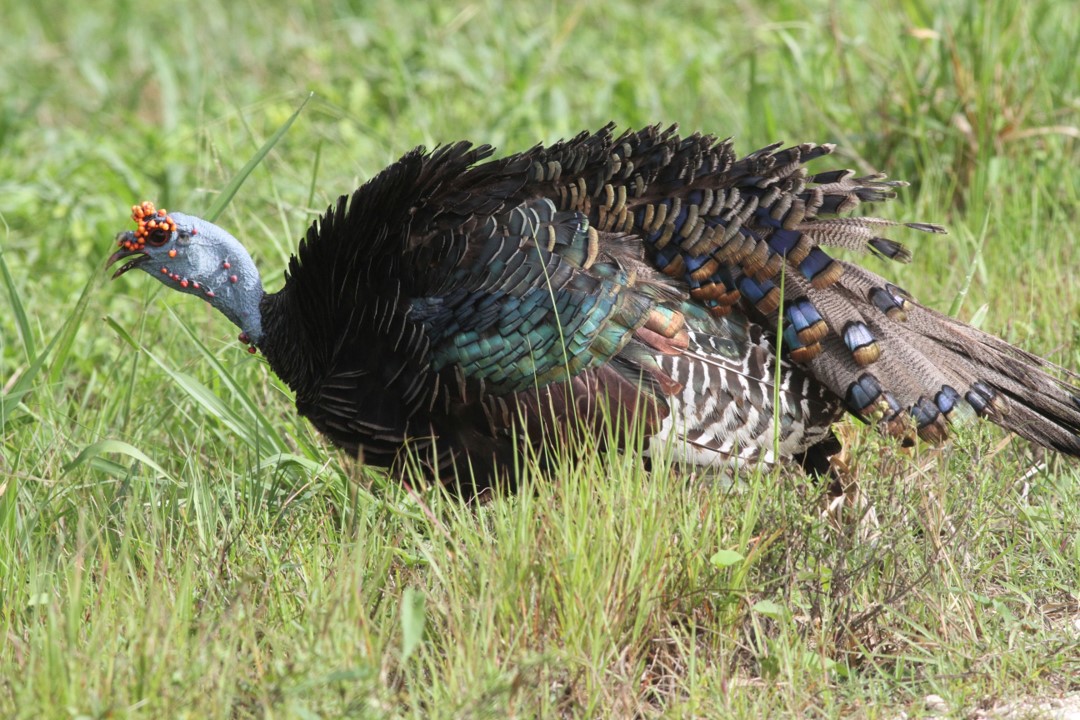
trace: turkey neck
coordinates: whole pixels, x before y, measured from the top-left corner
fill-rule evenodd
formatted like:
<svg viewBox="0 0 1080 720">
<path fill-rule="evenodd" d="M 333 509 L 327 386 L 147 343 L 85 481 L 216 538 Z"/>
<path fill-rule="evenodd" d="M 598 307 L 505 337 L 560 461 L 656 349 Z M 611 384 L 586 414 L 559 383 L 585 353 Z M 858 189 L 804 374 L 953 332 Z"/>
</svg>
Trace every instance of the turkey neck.
<svg viewBox="0 0 1080 720">
<path fill-rule="evenodd" d="M 295 313 L 290 313 L 289 290 L 287 286 L 274 293 L 264 293 L 259 304 L 263 333 L 256 345 L 274 372 L 298 395 L 305 394 L 313 374 L 310 365 L 310 358 L 314 349 L 303 322 L 299 321 Z"/>
</svg>

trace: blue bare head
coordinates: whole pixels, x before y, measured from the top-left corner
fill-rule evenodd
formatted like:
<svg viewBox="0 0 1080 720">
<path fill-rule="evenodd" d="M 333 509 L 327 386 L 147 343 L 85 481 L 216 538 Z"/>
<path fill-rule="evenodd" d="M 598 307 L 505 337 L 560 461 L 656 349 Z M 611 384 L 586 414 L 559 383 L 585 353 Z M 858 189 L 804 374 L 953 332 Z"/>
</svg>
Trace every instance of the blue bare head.
<svg viewBox="0 0 1080 720">
<path fill-rule="evenodd" d="M 132 216 L 137 224 L 136 230 L 118 233 L 116 240 L 120 248 L 108 259 L 107 267 L 121 260 L 128 260 L 112 275 L 114 279 L 132 269 L 142 269 L 170 288 L 201 297 L 220 311 L 243 331 L 242 340 L 254 345 L 263 337 L 259 304 L 264 294 L 259 274 L 249 254 L 233 236 L 221 228 L 203 219 L 181 213 L 155 209 L 153 203 L 145 202 L 132 208 Z"/>
</svg>

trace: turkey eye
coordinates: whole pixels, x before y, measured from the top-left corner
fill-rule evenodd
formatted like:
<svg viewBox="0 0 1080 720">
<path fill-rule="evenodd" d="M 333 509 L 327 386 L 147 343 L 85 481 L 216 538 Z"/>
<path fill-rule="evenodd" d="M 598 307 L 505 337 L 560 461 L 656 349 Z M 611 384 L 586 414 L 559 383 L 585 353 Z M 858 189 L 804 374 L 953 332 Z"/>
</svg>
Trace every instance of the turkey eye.
<svg viewBox="0 0 1080 720">
<path fill-rule="evenodd" d="M 156 229 L 149 233 L 146 241 L 149 245 L 157 247 L 163 246 L 168 240 L 171 234 L 162 229 Z"/>
</svg>

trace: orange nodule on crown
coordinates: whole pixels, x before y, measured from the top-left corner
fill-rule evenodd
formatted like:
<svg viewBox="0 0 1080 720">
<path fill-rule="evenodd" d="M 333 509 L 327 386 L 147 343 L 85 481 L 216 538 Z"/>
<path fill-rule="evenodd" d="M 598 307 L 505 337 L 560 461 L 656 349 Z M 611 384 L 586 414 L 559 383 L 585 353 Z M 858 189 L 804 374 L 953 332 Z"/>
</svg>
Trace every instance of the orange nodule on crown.
<svg viewBox="0 0 1080 720">
<path fill-rule="evenodd" d="M 145 201 L 140 204 L 132 206 L 132 219 L 136 222 L 137 226 L 133 236 L 122 237 L 119 242 L 120 246 L 129 251 L 134 252 L 142 250 L 151 234 L 160 232 L 171 235 L 176 229 L 175 223 L 165 209 L 156 209 L 153 203 Z"/>
</svg>

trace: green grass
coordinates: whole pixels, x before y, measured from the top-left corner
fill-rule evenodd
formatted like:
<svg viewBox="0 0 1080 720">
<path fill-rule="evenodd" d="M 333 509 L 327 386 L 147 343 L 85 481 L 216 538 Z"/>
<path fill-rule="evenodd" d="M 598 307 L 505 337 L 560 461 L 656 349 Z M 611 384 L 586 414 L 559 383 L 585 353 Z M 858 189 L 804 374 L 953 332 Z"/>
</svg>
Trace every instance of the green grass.
<svg viewBox="0 0 1080 720">
<path fill-rule="evenodd" d="M 102 266 L 135 201 L 206 214 L 244 166 L 314 91 L 296 122 L 237 191 L 219 219 L 253 250 L 271 290 L 313 214 L 413 146 L 468 138 L 514 151 L 616 120 L 621 126 L 677 121 L 686 129 L 734 135 L 743 151 L 777 140 L 839 142 L 841 161 L 913 181 L 886 216 L 948 224 L 949 237 L 911 237 L 915 263 L 886 271 L 919 297 L 1071 368 L 1080 365 L 1080 243 L 1080 100 L 1074 65 L 1080 50 L 1080 9 L 1063 2 L 741 3 L 408 3 L 298 0 L 288 3 L 95 4 L 0 0 L 5 29 L 0 78 L 0 717 L 627 717 L 918 716 L 924 695 L 936 692 L 960 715 L 1002 699 L 1078 690 L 1080 561 L 1078 466 L 980 426 L 943 450 L 902 451 L 864 429 L 852 429 L 852 466 L 883 522 L 873 543 L 820 515 L 821 488 L 793 473 L 748 471 L 732 486 L 656 468 L 646 476 L 634 454 L 588 453 L 549 482 L 531 477 L 524 492 L 476 508 L 431 492 L 419 496 L 342 458 L 295 415 L 287 390 L 234 340 L 235 329 L 207 306 L 137 276 L 110 284 Z"/>
</svg>

